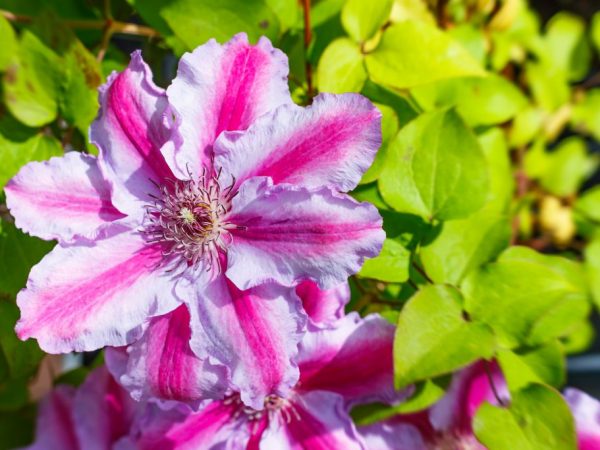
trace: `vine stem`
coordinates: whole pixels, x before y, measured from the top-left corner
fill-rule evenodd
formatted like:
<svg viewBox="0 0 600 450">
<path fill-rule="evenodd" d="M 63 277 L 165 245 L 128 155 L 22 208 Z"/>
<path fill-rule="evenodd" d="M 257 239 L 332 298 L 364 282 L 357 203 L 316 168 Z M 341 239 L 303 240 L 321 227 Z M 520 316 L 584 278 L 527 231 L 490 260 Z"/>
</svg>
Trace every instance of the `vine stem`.
<svg viewBox="0 0 600 450">
<path fill-rule="evenodd" d="M 64 19 L 60 22 L 69 28 L 80 29 L 88 29 L 103 30 L 109 27 L 116 34 L 123 34 L 150 37 L 159 37 L 160 35 L 157 31 L 152 28 L 145 26 L 126 22 L 114 21 L 110 19 L 104 20 L 76 20 Z M 32 23 L 33 17 L 25 15 L 20 15 L 4 10 L 0 10 L 0 15 L 11 22 L 26 23 Z"/>
<path fill-rule="evenodd" d="M 313 98 L 314 94 L 312 78 L 312 67 L 308 55 L 308 51 L 312 38 L 311 24 L 310 15 L 310 7 L 311 3 L 310 0 L 302 0 L 304 16 L 304 39 L 305 61 L 305 71 L 307 83 L 307 94 L 309 98 L 309 102 Z"/>
</svg>

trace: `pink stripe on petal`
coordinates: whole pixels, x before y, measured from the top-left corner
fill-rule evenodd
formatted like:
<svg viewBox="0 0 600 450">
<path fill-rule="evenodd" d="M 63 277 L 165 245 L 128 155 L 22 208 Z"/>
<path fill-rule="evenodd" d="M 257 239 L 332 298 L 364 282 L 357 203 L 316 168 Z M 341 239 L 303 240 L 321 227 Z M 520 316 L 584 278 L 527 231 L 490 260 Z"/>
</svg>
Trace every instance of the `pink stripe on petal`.
<svg viewBox="0 0 600 450">
<path fill-rule="evenodd" d="M 179 148 L 175 145 L 165 146 L 164 153 L 172 167 L 178 167 L 181 172 L 179 176 L 187 176 L 188 167 L 195 174 L 199 173 L 203 165 L 210 165 L 213 144 L 218 135 L 225 130 L 244 130 L 258 117 L 280 105 L 291 103 L 287 81 L 288 68 L 287 57 L 280 51 L 274 48 L 267 38 L 261 38 L 256 45 L 249 45 L 246 34 L 239 33 L 223 46 L 212 40 L 185 55 L 180 60 L 177 76 L 167 91 L 170 102 L 179 117 L 181 124 L 178 130 L 183 145 Z"/>
<path fill-rule="evenodd" d="M 53 158 L 44 162 L 32 162 L 23 167 L 5 188 L 7 204 L 19 228 L 31 234 L 48 240 L 57 239 L 64 242 L 72 240 L 74 236 L 94 237 L 111 222 L 124 216 L 111 204 L 109 188 L 102 177 L 94 157 L 75 152 L 71 152 L 60 158 Z"/>
<path fill-rule="evenodd" d="M 41 402 L 38 413 L 38 417 L 36 426 L 35 443 L 23 450 L 84 450 L 79 445 L 75 430 L 73 418 L 71 413 L 75 391 L 71 386 L 58 386 Z"/>
<path fill-rule="evenodd" d="M 239 288 L 246 289 L 260 283 L 273 280 L 288 286 L 305 279 L 311 279 L 325 289 L 332 288 L 346 281 L 348 276 L 358 272 L 365 259 L 376 256 L 380 250 L 385 236 L 380 215 L 372 205 L 357 202 L 347 196 L 333 193 L 325 188 L 314 191 L 286 185 L 271 186 L 267 180 L 258 178 L 247 181 L 241 188 L 239 196 L 234 199 L 232 212 L 228 220 L 243 229 L 232 230 L 233 242 L 228 251 L 229 265 L 226 274 Z"/>
<path fill-rule="evenodd" d="M 246 291 L 240 291 L 230 282 L 221 276 L 206 287 L 192 286 L 198 293 L 191 306 L 192 326 L 192 337 L 191 346 L 195 353 L 201 357 L 210 357 L 210 361 L 227 366 L 231 371 L 231 381 L 234 388 L 239 391 L 243 401 L 255 409 L 262 409 L 264 397 L 269 394 L 286 395 L 298 378 L 298 369 L 292 361 L 297 352 L 297 345 L 301 338 L 305 324 L 305 317 L 301 311 L 300 303 L 292 289 L 269 284 Z M 190 294 L 182 298 L 192 298 Z"/>
<path fill-rule="evenodd" d="M 138 336 L 140 327 L 149 316 L 163 314 L 175 308 L 179 303 L 172 294 L 172 281 L 168 275 L 155 270 L 161 258 L 161 249 L 156 246 L 147 246 L 142 237 L 137 233 L 123 228 L 115 223 L 107 238 L 90 244 L 73 246 L 57 246 L 32 269 L 26 288 L 19 293 L 17 302 L 21 310 L 21 317 L 15 329 L 22 340 L 34 336 L 44 350 L 51 353 L 92 350 L 108 345 L 118 346 L 126 344 Z"/>
<path fill-rule="evenodd" d="M 371 315 L 362 320 L 356 313 L 352 313 L 337 322 L 334 329 L 307 333 L 301 344 L 299 354 L 297 359 L 301 375 L 298 389 L 302 391 L 325 390 L 341 394 L 347 402 L 393 401 L 399 398 L 393 387 L 393 341 L 395 327 L 384 319 L 376 315 Z"/>
<path fill-rule="evenodd" d="M 153 397 L 165 400 L 194 401 L 209 398 L 221 398 L 226 390 L 227 374 L 225 368 L 212 366 L 206 361 L 199 358 L 192 352 L 189 342 L 191 337 L 190 316 L 186 306 L 182 305 L 173 311 L 163 316 L 152 318 L 142 338 L 129 347 L 124 357 L 111 357 L 107 360 L 110 368 L 136 400 L 146 400 Z"/>
<path fill-rule="evenodd" d="M 294 105 L 283 106 L 259 119 L 245 133 L 223 134 L 215 144 L 215 167 L 222 168 L 225 176 L 234 176 L 240 182 L 254 176 L 269 176 L 276 184 L 288 183 L 311 187 L 328 186 L 343 192 L 353 189 L 358 183 L 363 174 L 370 166 L 381 143 L 381 114 L 367 99 L 357 94 L 321 94 L 310 107 L 300 108 Z"/>
<path fill-rule="evenodd" d="M 105 176 L 112 186 L 112 201 L 119 209 L 131 215 L 143 212 L 142 207 L 149 199 L 148 194 L 156 191 L 152 181 L 159 182 L 166 178 L 174 178 L 162 155 L 160 149 L 170 136 L 171 121 L 165 92 L 154 85 L 149 67 L 144 62 L 139 51 L 132 53 L 130 65 L 121 73 L 111 75 L 105 85 L 100 88 L 100 111 L 90 130 L 90 139 L 100 150 L 100 166 Z"/>
<path fill-rule="evenodd" d="M 350 299 L 350 289 L 348 283 L 343 283 L 333 288 L 325 290 L 320 289 L 317 284 L 312 281 L 308 280 L 299 284 L 296 288 L 296 293 L 300 297 L 304 309 L 313 325 L 320 327 L 334 326 L 333 322 L 340 318 L 344 315 L 344 308 Z"/>
<path fill-rule="evenodd" d="M 260 448 L 265 449 L 292 450 L 365 450 L 362 439 L 358 434 L 347 412 L 342 399 L 338 395 L 326 392 L 309 392 L 291 400 L 293 412 L 279 415 L 277 423 L 271 424 L 264 433 Z"/>
<path fill-rule="evenodd" d="M 590 396 L 583 392 L 573 388 L 567 388 L 564 394 L 566 400 L 570 407 L 575 420 L 578 443 L 579 450 L 600 450 L 600 401 Z"/>
</svg>

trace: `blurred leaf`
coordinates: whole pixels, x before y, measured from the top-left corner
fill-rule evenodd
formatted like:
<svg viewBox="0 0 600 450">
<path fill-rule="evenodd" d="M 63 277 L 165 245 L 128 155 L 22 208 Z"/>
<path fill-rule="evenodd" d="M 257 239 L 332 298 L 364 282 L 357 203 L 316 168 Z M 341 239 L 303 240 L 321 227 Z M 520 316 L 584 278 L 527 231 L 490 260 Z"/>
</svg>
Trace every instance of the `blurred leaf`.
<svg viewBox="0 0 600 450">
<path fill-rule="evenodd" d="M 361 180 L 361 184 L 369 183 L 374 181 L 378 178 L 386 163 L 388 146 L 397 133 L 399 128 L 399 123 L 398 118 L 393 108 L 382 104 L 375 104 L 382 113 L 382 144 L 370 168 L 364 174 Z"/>
<path fill-rule="evenodd" d="M 545 45 L 545 52 L 541 55 L 548 59 L 547 63 L 552 69 L 566 74 L 567 78 L 571 81 L 577 81 L 586 76 L 589 70 L 589 66 L 591 54 L 586 38 L 585 31 L 586 26 L 583 19 L 567 12 L 560 12 L 551 18 L 546 27 Z"/>
<path fill-rule="evenodd" d="M 362 0 L 346 0 L 341 13 L 341 20 L 345 29 L 352 39 L 359 43 L 363 42 L 374 36 L 375 34 L 387 20 L 389 18 L 393 0 L 366 1 Z"/>
<path fill-rule="evenodd" d="M 342 93 L 347 92 L 360 92 L 367 78 L 366 70 L 364 66 L 363 56 L 358 45 L 347 38 L 340 38 L 333 41 L 325 50 L 319 61 L 317 73 L 318 89 L 322 92 Z"/>
<path fill-rule="evenodd" d="M 511 147 L 520 147 L 530 143 L 539 133 L 542 127 L 544 118 L 542 110 L 533 106 L 530 106 L 517 113 L 513 121 L 510 131 L 510 143 Z"/>
<path fill-rule="evenodd" d="M 367 80 L 362 90 L 362 94 L 368 97 L 371 101 L 389 106 L 394 110 L 397 116 L 400 127 L 402 127 L 409 122 L 418 116 L 418 105 L 406 94 L 402 94 L 379 85 Z"/>
<path fill-rule="evenodd" d="M 584 265 L 586 273 L 586 279 L 597 308 L 600 309 L 600 237 L 595 239 L 587 245 L 584 251 Z M 596 210 L 597 214 L 600 210 Z"/>
<path fill-rule="evenodd" d="M 265 0 L 266 5 L 270 7 L 277 17 L 281 25 L 282 31 L 300 26 L 301 28 L 303 25 L 301 20 L 302 14 L 302 8 L 300 3 L 296 0 Z"/>
<path fill-rule="evenodd" d="M 426 110 L 455 106 L 457 111 L 469 126 L 490 125 L 506 122 L 513 117 L 527 104 L 527 100 L 518 88 L 502 77 L 494 75 L 483 78 L 457 78 L 440 81 L 434 84 L 413 88 L 412 93 L 420 106 Z"/>
<path fill-rule="evenodd" d="M 13 411 L 0 413 L 0 450 L 12 450 L 30 444 L 33 440 L 36 417 L 36 409 L 35 405 L 29 405 L 16 411 Z"/>
<path fill-rule="evenodd" d="M 10 122 L 4 118 L 0 123 L 0 158 L 3 162 L 0 165 L 0 188 L 2 188 L 10 178 L 16 174 L 20 167 L 31 161 L 41 161 L 49 159 L 52 156 L 63 155 L 63 150 L 59 141 L 52 137 L 39 133 L 30 136 L 23 140 L 12 140 L 13 136 L 6 136 L 3 128 Z"/>
<path fill-rule="evenodd" d="M 492 332 L 486 325 L 465 320 L 462 311 L 462 299 L 460 293 L 452 287 L 427 285 L 411 298 L 402 310 L 399 319 L 394 344 L 395 380 L 396 386 L 400 388 L 421 380 L 449 373 L 478 359 L 491 357 L 495 344 Z"/>
<path fill-rule="evenodd" d="M 18 45 L 15 33 L 9 21 L 2 16 L 0 16 L 0 41 L 2 44 L 0 47 L 0 71 L 5 71 L 16 57 Z"/>
<path fill-rule="evenodd" d="M 0 294 L 6 295 L 10 297 L 16 295 L 18 291 L 24 287 L 31 267 L 39 262 L 43 256 L 52 249 L 53 243 L 47 242 L 27 235 L 18 230 L 14 225 L 9 223 L 0 221 L 0 272 L 2 275 L 0 278 Z"/>
<path fill-rule="evenodd" d="M 386 202 L 399 211 L 417 214 L 428 220 L 434 219 L 447 220 L 465 217 L 481 208 L 488 194 L 489 178 L 485 158 L 477 140 L 454 110 L 445 110 L 423 114 L 404 127 L 390 144 L 388 149 L 389 157 L 379 179 L 381 193 Z"/>
<path fill-rule="evenodd" d="M 553 152 L 547 154 L 548 164 L 540 180 L 541 185 L 549 192 L 558 196 L 567 196 L 576 193 L 582 184 L 593 172 L 597 166 L 597 160 L 592 159 L 587 153 L 587 146 L 584 140 L 578 137 L 571 137 L 562 141 Z"/>
<path fill-rule="evenodd" d="M 390 86 L 399 89 L 410 88 L 444 79 L 465 76 L 484 76 L 485 72 L 464 48 L 447 34 L 428 24 L 416 21 L 404 21 L 392 25 L 385 30 L 379 46 L 371 53 L 366 55 L 366 63 L 370 78 L 377 83 Z"/>
<path fill-rule="evenodd" d="M 547 111 L 554 111 L 569 101 L 570 91 L 566 75 L 558 69 L 549 67 L 541 62 L 528 62 L 525 66 L 525 75 L 532 94 L 538 105 Z"/>
<path fill-rule="evenodd" d="M 515 352 L 508 350 L 503 350 L 499 351 L 497 357 L 508 385 L 511 392 L 515 392 L 533 383 L 541 383 L 550 385 L 557 388 L 561 387 L 565 383 L 566 374 L 565 359 L 561 349 L 561 345 L 556 341 L 552 341 L 543 346 L 531 349 Z"/>
<path fill-rule="evenodd" d="M 161 15 L 176 35 L 191 49 L 203 44 L 212 37 L 222 44 L 238 32 L 246 32 L 251 42 L 256 42 L 260 36 L 264 35 L 273 40 L 277 37 L 279 30 L 279 22 L 273 11 L 267 6 L 263 0 L 173 0 L 160 8 Z"/>
<path fill-rule="evenodd" d="M 486 210 L 482 210 L 463 220 L 453 220 L 445 222 L 438 236 L 429 244 L 421 248 L 420 257 L 430 278 L 437 283 L 446 283 L 458 285 L 468 273 L 496 257 L 509 245 L 511 234 L 511 228 L 509 218 Z"/>
<path fill-rule="evenodd" d="M 505 134 L 500 128 L 491 128 L 478 136 L 478 139 L 484 154 L 487 161 L 487 166 L 489 170 L 490 186 L 489 192 L 484 209 L 490 212 L 506 213 L 510 205 L 513 195 L 515 185 L 508 147 Z"/>
<path fill-rule="evenodd" d="M 464 23 L 452 28 L 448 32 L 451 37 L 461 44 L 471 55 L 473 58 L 483 66 L 486 62 L 486 40 L 484 34 L 480 28 L 472 24 Z"/>
<path fill-rule="evenodd" d="M 394 0 L 390 17 L 390 19 L 393 23 L 408 20 L 419 20 L 435 26 L 437 22 L 429 9 L 425 1 L 421 0 Z"/>
<path fill-rule="evenodd" d="M 317 27 L 321 25 L 330 20 L 341 13 L 341 10 L 346 0 L 320 0 L 318 1 L 311 2 L 311 22 L 313 27 Z"/>
<path fill-rule="evenodd" d="M 359 273 L 360 276 L 388 282 L 405 282 L 408 278 L 408 268 L 410 261 L 410 251 L 405 248 L 402 244 L 392 239 L 385 239 L 382 250 L 380 254 L 374 258 L 369 259 L 365 261 L 363 266 Z"/>
<path fill-rule="evenodd" d="M 600 141 L 600 88 L 591 89 L 584 93 L 583 100 L 574 106 L 571 119 L 571 123 L 576 127 L 578 131 L 591 135 L 598 141 Z"/>
<path fill-rule="evenodd" d="M 58 87 L 60 80 L 60 60 L 56 54 L 33 34 L 27 30 L 22 33 L 19 47 L 18 60 L 14 62 L 8 67 L 3 80 L 4 97 L 6 105 L 12 114 L 23 123 L 29 126 L 35 127 L 44 125 L 54 120 L 58 112 L 58 106 L 57 99 L 59 94 Z"/>
<path fill-rule="evenodd" d="M 493 406 L 486 402 L 481 406 L 474 417 L 473 426 L 477 438 L 490 450 L 577 450 L 574 422 L 568 406 L 559 393 L 548 387 L 538 384 L 533 384 L 513 394 L 510 406 L 506 408 Z"/>
<path fill-rule="evenodd" d="M 513 246 L 503 252 L 496 262 L 490 263 L 470 273 L 462 284 L 466 300 L 465 307 L 473 319 L 482 321 L 490 325 L 501 339 L 504 346 L 511 348 L 521 345 L 538 345 L 564 335 L 574 323 L 578 323 L 586 317 L 588 312 L 588 295 L 582 269 L 580 264 L 562 257 L 542 255 L 529 248 Z"/>
<path fill-rule="evenodd" d="M 594 13 L 591 23 L 590 32 L 592 41 L 597 51 L 600 55 L 600 12 Z"/>
<path fill-rule="evenodd" d="M 562 349 L 565 354 L 575 354 L 580 353 L 588 349 L 594 341 L 595 333 L 594 327 L 587 318 L 586 320 L 579 323 L 574 324 L 567 335 L 561 338 Z"/>
</svg>

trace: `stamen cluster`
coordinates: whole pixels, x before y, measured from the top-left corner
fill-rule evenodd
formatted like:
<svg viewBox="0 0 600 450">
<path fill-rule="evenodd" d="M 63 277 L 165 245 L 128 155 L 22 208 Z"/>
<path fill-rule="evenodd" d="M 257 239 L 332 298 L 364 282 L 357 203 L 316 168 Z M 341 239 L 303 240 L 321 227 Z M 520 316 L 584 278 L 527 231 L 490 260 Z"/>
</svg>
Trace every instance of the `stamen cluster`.
<svg viewBox="0 0 600 450">
<path fill-rule="evenodd" d="M 205 169 L 198 180 L 169 180 L 168 184 L 157 185 L 160 195 L 150 195 L 155 201 L 146 207 L 145 232 L 149 242 L 162 244 L 164 260 L 175 265 L 196 266 L 202 259 L 207 263 L 207 270 L 214 266 L 219 267 L 219 251 L 225 251 L 231 239 L 228 230 L 236 227 L 225 220 L 231 208 L 231 202 L 237 193 L 234 189 L 235 180 L 225 189 L 221 188 L 219 180 L 220 172 L 208 177 Z"/>
</svg>

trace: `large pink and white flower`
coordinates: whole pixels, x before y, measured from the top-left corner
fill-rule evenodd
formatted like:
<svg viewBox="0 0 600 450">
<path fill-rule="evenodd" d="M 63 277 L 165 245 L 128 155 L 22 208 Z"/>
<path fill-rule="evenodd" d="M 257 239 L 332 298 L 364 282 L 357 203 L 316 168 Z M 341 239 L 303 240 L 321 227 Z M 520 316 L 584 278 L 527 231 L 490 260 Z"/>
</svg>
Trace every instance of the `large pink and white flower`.
<svg viewBox="0 0 600 450">
<path fill-rule="evenodd" d="M 230 394 L 224 400 L 208 402 L 198 412 L 182 404 L 168 411 L 156 405 L 150 405 L 150 414 L 140 419 L 131 436 L 120 442 L 119 449 L 155 450 L 162 449 L 181 450 L 204 449 L 274 449 L 339 450 L 365 449 L 362 439 L 358 434 L 348 413 L 350 405 L 361 402 L 396 400 L 401 396 L 393 390 L 392 354 L 394 326 L 375 314 L 362 320 L 355 312 L 338 321 L 334 328 L 315 329 L 306 333 L 300 346 L 298 361 L 300 380 L 286 398 L 274 395 L 266 398 L 260 409 L 250 408 L 242 402 L 238 394 Z"/>
<path fill-rule="evenodd" d="M 370 425 L 359 427 L 359 431 L 367 443 L 369 450 L 439 450 L 454 449 L 487 450 L 476 438 L 472 426 L 473 418 L 484 401 L 499 407 L 499 400 L 505 405 L 510 404 L 510 394 L 502 372 L 496 363 L 488 363 L 480 361 L 455 374 L 447 394 L 429 409 L 414 413 L 397 415 L 384 421 Z M 578 449 L 583 450 L 600 450 L 600 402 L 577 389 L 567 388 L 564 395 L 574 416 L 578 441 Z M 493 381 L 493 387 L 490 381 L 490 376 Z"/>
<path fill-rule="evenodd" d="M 172 312 L 151 319 L 142 337 L 127 347 L 106 349 L 106 364 L 113 375 L 129 391 L 134 399 L 141 401 L 153 398 L 188 402 L 197 406 L 202 399 L 221 399 L 231 387 L 242 393 L 242 398 L 247 401 L 247 392 L 255 392 L 254 397 L 260 401 L 270 394 L 288 394 L 281 388 L 296 383 L 297 377 L 286 379 L 286 370 L 277 370 L 288 365 L 285 352 L 281 352 L 285 360 L 277 360 L 278 354 L 263 351 L 262 346 L 249 346 L 243 336 L 244 330 L 233 328 L 227 331 L 234 334 L 230 339 L 239 343 L 238 353 L 233 367 L 242 366 L 245 377 L 233 383 L 229 382 L 229 374 L 226 367 L 212 364 L 206 359 L 199 358 L 191 349 L 191 319 L 188 307 L 183 304 Z M 307 316 L 310 329 L 332 328 L 343 315 L 343 309 L 350 297 L 348 282 L 328 290 L 321 290 L 314 282 L 306 281 L 296 287 L 296 292 Z M 256 302 L 245 302 L 239 304 L 255 311 L 261 311 L 261 307 L 270 303 L 269 298 L 265 294 Z M 261 317 L 256 317 L 252 326 L 259 326 Z M 285 331 L 286 322 L 282 322 L 277 331 Z M 270 316 L 262 313 L 258 316 Z"/>
<path fill-rule="evenodd" d="M 191 321 L 190 340 L 193 353 L 214 365 L 226 366 L 237 386 L 248 376 L 247 349 L 272 362 L 273 377 L 286 379 L 289 386 L 299 376 L 291 363 L 306 323 L 294 286 L 306 279 L 314 281 L 322 290 L 336 287 L 359 269 L 364 259 L 378 254 L 384 238 L 379 214 L 372 205 L 357 202 L 344 193 L 356 186 L 380 145 L 380 113 L 367 99 L 355 94 L 317 96 L 311 107 L 303 108 L 291 103 L 286 80 L 288 68 L 285 56 L 264 38 L 250 46 L 245 35 L 239 35 L 223 46 L 211 41 L 182 57 L 176 78 L 166 92 L 153 84 L 150 71 L 137 52 L 124 72 L 112 75 L 100 91 L 100 113 L 91 128 L 90 136 L 101 152 L 98 158 L 74 153 L 42 163 L 29 163 L 6 185 L 7 203 L 19 227 L 30 234 L 59 241 L 59 245 L 32 270 L 26 288 L 17 296 L 21 314 L 16 333 L 23 339 L 34 337 L 48 353 L 126 345 L 141 337 L 150 320 L 187 305 Z M 254 392 L 253 402 L 262 402 L 261 393 Z"/>
<path fill-rule="evenodd" d="M 136 405 L 122 388 L 118 385 L 105 368 L 101 367 L 93 371 L 79 389 L 64 385 L 58 386 L 40 403 L 36 428 L 35 442 L 25 450 L 110 450 L 117 441 L 129 434 L 136 415 L 141 413 L 140 405 Z"/>
</svg>

